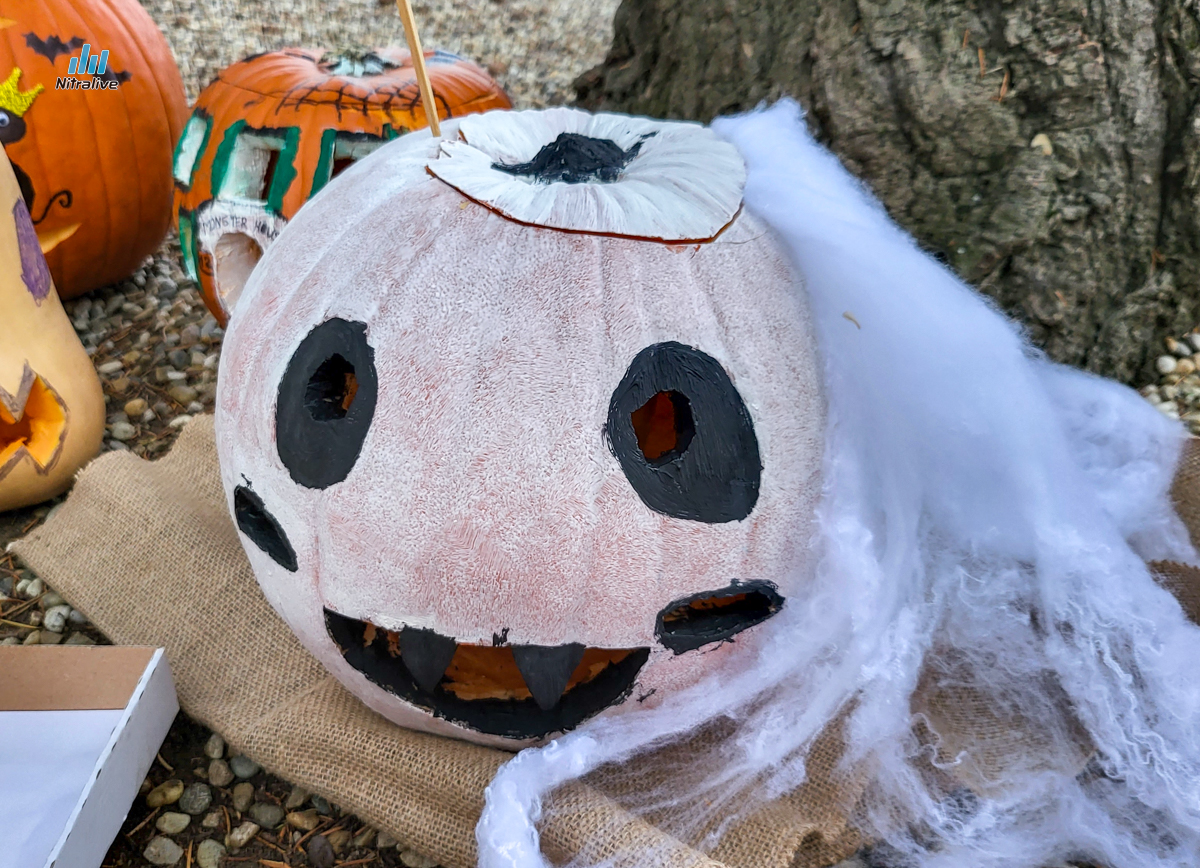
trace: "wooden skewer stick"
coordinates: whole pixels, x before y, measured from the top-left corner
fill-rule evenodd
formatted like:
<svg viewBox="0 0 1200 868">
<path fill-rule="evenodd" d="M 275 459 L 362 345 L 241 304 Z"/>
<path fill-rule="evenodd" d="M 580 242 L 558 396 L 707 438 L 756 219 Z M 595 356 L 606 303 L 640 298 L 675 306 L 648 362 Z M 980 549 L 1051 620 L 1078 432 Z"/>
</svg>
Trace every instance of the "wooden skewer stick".
<svg viewBox="0 0 1200 868">
<path fill-rule="evenodd" d="M 434 137 L 441 138 L 441 133 L 437 107 L 428 73 L 410 0 L 397 0 L 397 5 L 402 19 L 423 105 L 429 126 Z"/>
</svg>

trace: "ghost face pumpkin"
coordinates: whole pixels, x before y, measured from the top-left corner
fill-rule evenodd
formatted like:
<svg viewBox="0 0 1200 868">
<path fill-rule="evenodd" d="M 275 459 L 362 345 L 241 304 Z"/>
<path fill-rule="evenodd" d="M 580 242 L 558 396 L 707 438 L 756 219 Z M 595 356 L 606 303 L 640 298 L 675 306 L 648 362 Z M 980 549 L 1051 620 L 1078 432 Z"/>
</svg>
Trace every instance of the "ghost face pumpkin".
<svg viewBox="0 0 1200 868">
<path fill-rule="evenodd" d="M 422 132 L 403 136 L 346 171 L 288 225 L 254 272 L 223 349 L 217 412 L 218 444 L 228 502 L 263 592 L 309 650 L 369 706 L 402 725 L 513 748 L 571 729 L 593 716 L 648 706 L 712 673 L 735 673 L 803 578 L 811 512 L 817 496 L 824 412 L 807 309 L 774 238 L 739 208 L 745 169 L 736 151 L 700 126 L 554 109 L 541 112 L 493 112 L 446 124 L 443 143 Z"/>
<path fill-rule="evenodd" d="M 76 471 L 99 451 L 105 419 L 102 389 L 91 360 L 80 343 L 60 302 L 15 175 L 7 158 L 0 152 L 0 319 L 7 333 L 0 342 L 0 512 L 50 499 L 68 487 Z"/>
</svg>

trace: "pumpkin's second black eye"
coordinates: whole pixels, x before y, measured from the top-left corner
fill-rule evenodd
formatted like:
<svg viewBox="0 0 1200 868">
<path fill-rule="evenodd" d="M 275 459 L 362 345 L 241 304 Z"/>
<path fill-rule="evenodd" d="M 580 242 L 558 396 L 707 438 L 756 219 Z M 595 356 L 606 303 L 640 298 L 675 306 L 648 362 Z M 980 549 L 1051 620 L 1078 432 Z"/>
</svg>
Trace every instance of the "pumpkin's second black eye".
<svg viewBox="0 0 1200 868">
<path fill-rule="evenodd" d="M 637 353 L 612 397 L 605 429 L 610 445 L 634 491 L 649 508 L 672 517 L 714 523 L 746 519 L 757 502 L 762 468 L 759 449 L 750 414 L 731 379 L 717 360 L 699 350 L 672 341 L 653 345 Z"/>
<path fill-rule="evenodd" d="M 293 354 L 279 386 L 276 414 L 276 441 L 280 458 L 294 481 L 308 488 L 322 489 L 345 480 L 355 464 L 372 421 L 377 397 L 377 378 L 372 347 L 366 341 L 366 324 L 335 318 L 318 325 L 307 335 Z"/>
</svg>

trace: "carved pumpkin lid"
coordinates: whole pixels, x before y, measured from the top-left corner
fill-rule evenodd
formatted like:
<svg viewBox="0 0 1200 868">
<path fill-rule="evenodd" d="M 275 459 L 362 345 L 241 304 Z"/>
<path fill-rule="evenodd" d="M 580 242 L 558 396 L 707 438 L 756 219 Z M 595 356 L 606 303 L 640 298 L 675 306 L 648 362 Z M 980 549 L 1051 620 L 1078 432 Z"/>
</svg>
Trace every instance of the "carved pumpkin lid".
<svg viewBox="0 0 1200 868">
<path fill-rule="evenodd" d="M 456 141 L 443 141 L 435 158 L 427 164 L 428 171 L 472 199 L 515 221 L 545 228 L 676 242 L 712 241 L 734 218 L 740 209 L 746 174 L 744 162 L 735 148 L 701 125 L 611 114 L 592 114 L 567 107 L 546 110 L 498 111 L 462 118 Z"/>
</svg>

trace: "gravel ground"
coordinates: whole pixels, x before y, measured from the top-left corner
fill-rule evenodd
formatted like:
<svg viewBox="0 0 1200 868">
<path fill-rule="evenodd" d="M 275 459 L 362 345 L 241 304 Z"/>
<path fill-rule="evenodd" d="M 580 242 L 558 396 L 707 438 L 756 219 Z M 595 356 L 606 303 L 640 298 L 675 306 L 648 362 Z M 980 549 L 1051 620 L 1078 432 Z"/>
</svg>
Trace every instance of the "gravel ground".
<svg viewBox="0 0 1200 868">
<path fill-rule="evenodd" d="M 475 60 L 488 68 L 509 93 L 519 109 L 567 103 L 575 96 L 569 85 L 574 78 L 602 60 L 610 42 L 617 0 L 415 0 L 413 6 L 424 48 L 442 48 Z M 141 0 L 166 34 L 175 52 L 190 99 L 225 66 L 251 53 L 291 45 L 335 48 L 407 44 L 394 0 Z"/>
<path fill-rule="evenodd" d="M 152 864 L 213 868 L 222 865 L 394 868 L 433 868 L 436 864 L 324 801 L 267 774 L 246 759 L 228 756 L 219 738 L 181 713 L 106 859 L 103 868 L 141 868 Z M 179 428 L 195 413 L 212 412 L 222 332 L 205 308 L 195 285 L 183 274 L 178 243 L 172 236 L 130 279 L 66 303 L 66 309 L 101 378 L 108 410 L 104 450 L 129 450 L 151 460 L 168 450 Z M 616 0 L 582 3 L 569 0 L 436 0 L 414 4 L 424 46 L 444 48 L 483 63 L 510 93 L 518 109 L 568 103 L 572 78 L 600 61 L 608 47 Z M 173 46 L 190 99 L 224 66 L 254 52 L 292 45 L 340 47 L 404 44 L 404 35 L 392 0 L 142 0 Z M 86 618 L 8 554 L 0 554 L 0 644 L 96 644 L 108 641 Z M 0 514 L 0 549 L 42 522 L 58 501 Z"/>
</svg>

